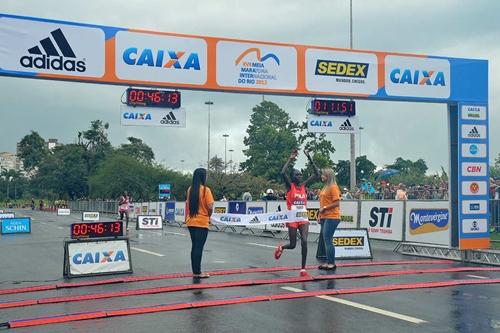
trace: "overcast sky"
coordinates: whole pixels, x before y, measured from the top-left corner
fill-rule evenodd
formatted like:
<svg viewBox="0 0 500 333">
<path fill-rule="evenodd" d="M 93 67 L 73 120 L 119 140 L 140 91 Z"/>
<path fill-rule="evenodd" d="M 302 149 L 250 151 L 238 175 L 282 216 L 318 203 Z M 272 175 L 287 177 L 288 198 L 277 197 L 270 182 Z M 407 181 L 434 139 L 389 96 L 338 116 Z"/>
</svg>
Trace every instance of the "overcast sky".
<svg viewBox="0 0 500 333">
<path fill-rule="evenodd" d="M 43 138 L 56 138 L 65 144 L 75 141 L 77 131 L 88 128 L 91 120 L 100 119 L 110 123 L 109 136 L 114 147 L 125 142 L 127 136 L 139 137 L 154 149 L 157 161 L 172 168 L 179 169 L 183 166 L 184 170 L 192 170 L 207 160 L 207 108 L 204 102 L 210 99 L 214 102 L 212 109 L 212 155 L 224 156 L 224 142 L 222 134 L 229 134 L 228 149 L 234 149 L 233 159 L 238 162 L 244 161 L 243 140 L 253 106 L 263 101 L 261 95 L 182 91 L 183 106 L 187 109 L 188 124 L 186 129 L 143 127 L 120 127 L 120 99 L 125 87 L 0 77 L 0 151 L 15 152 L 16 143 L 31 130 L 38 131 Z M 142 28 L 159 31 L 274 42 L 341 47 L 349 47 L 349 0 L 308 1 L 280 0 L 231 1 L 109 0 L 64 1 L 60 0 L 1 0 L 0 13 L 14 14 L 129 28 Z M 354 48 L 359 49 L 403 52 L 489 60 L 489 78 L 490 154 L 491 158 L 498 156 L 500 149 L 500 138 L 497 130 L 500 124 L 500 19 L 500 0 L 467 0 L 369 1 L 353 0 Z M 448 167 L 448 149 L 446 105 L 436 104 L 366 101 L 357 101 L 357 110 L 363 130 L 356 149 L 379 166 L 390 163 L 398 156 L 414 160 L 422 157 L 433 171 Z M 266 100 L 273 101 L 288 112 L 294 121 L 304 121 L 309 98 L 266 96 Z M 349 158 L 349 141 L 347 135 L 329 134 L 337 151 L 332 157 L 334 161 Z"/>
</svg>

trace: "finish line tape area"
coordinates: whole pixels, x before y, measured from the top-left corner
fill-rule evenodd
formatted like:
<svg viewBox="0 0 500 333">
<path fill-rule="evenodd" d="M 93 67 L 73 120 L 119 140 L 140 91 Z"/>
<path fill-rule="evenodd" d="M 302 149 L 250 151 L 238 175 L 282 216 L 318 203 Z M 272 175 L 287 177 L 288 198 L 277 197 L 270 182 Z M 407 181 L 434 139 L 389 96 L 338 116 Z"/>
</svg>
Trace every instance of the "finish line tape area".
<svg viewBox="0 0 500 333">
<path fill-rule="evenodd" d="M 120 283 L 127 283 L 149 281 L 168 279 L 185 278 L 192 277 L 192 273 L 184 272 L 186 273 L 173 273 L 156 275 L 124 277 L 90 281 L 41 285 L 26 287 L 4 289 L 0 289 L 0 295 L 4 295 L 53 290 L 58 289 L 84 287 Z M 363 267 L 374 266 L 397 265 L 435 265 L 442 264 L 451 265 L 457 263 L 449 260 L 407 260 L 405 261 L 380 261 L 362 262 L 339 264 L 336 267 Z M 264 267 L 237 269 L 221 270 L 207 272 L 212 276 L 258 273 L 270 273 L 275 272 L 300 270 L 301 266 L 280 266 L 278 267 Z M 305 267 L 308 269 L 316 269 L 317 265 L 312 265 Z"/>
<path fill-rule="evenodd" d="M 201 289 L 215 289 L 222 288 L 251 286 L 271 284 L 277 284 L 298 283 L 328 280 L 367 278 L 421 274 L 433 274 L 481 271 L 492 272 L 500 271 L 500 267 L 458 267 L 456 268 L 413 269 L 411 270 L 381 271 L 357 273 L 341 274 L 323 275 L 304 277 L 287 277 L 285 278 L 242 280 L 197 284 L 193 284 L 155 287 L 112 292 L 79 295 L 65 296 L 23 300 L 0 303 L 0 309 L 14 308 L 31 306 L 93 300 L 121 297 L 128 297 L 181 291 Z"/>
<path fill-rule="evenodd" d="M 152 313 L 208 307 L 258 302 L 286 300 L 322 296 L 341 295 L 367 293 L 384 292 L 400 290 L 410 290 L 430 288 L 451 287 L 465 285 L 477 285 L 496 284 L 500 283 L 500 279 L 487 279 L 483 280 L 457 280 L 403 284 L 384 285 L 375 287 L 326 290 L 309 291 L 274 295 L 263 295 L 257 296 L 203 301 L 169 304 L 161 304 L 149 306 L 102 310 L 93 312 L 64 314 L 34 318 L 14 320 L 0 324 L 0 326 L 11 328 L 17 328 L 78 321 L 89 319 L 108 318 L 121 316 Z"/>
</svg>

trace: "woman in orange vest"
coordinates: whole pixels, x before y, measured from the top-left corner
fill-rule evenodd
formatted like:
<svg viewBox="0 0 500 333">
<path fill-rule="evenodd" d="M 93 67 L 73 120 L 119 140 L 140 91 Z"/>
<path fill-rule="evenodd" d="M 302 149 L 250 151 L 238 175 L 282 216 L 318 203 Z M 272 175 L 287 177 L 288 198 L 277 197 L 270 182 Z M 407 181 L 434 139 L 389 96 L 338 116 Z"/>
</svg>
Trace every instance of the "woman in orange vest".
<svg viewBox="0 0 500 333">
<path fill-rule="evenodd" d="M 321 175 L 321 179 L 324 184 L 324 186 L 320 193 L 320 207 L 318 217 L 326 250 L 327 263 L 319 266 L 318 269 L 333 270 L 336 268 L 335 261 L 335 248 L 333 244 L 333 235 L 340 222 L 340 190 L 336 182 L 334 171 L 328 168 L 326 169 L 322 169 Z"/>
<path fill-rule="evenodd" d="M 201 263 L 203 250 L 207 237 L 210 217 L 212 213 L 214 200 L 211 190 L 205 186 L 207 173 L 206 169 L 202 168 L 198 168 L 194 172 L 191 186 L 187 189 L 186 206 L 186 221 L 192 242 L 191 255 L 191 265 L 194 278 L 208 278 L 210 274 L 201 272 Z"/>
</svg>

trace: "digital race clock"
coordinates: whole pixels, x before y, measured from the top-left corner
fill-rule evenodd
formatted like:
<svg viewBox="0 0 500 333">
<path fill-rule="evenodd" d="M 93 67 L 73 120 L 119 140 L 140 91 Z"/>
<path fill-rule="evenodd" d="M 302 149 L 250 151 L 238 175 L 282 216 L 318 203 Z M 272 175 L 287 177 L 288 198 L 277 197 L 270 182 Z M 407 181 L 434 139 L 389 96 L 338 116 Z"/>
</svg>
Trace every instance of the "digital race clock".
<svg viewBox="0 0 500 333">
<path fill-rule="evenodd" d="M 311 113 L 321 115 L 327 115 L 346 116 L 348 117 L 355 116 L 356 112 L 355 107 L 355 101 L 331 100 L 314 99 L 311 104 Z"/>
<path fill-rule="evenodd" d="M 114 221 L 112 222 L 105 222 L 83 223 L 77 223 L 71 224 L 71 239 L 91 238 L 114 237 L 123 236 L 123 221 Z"/>
<path fill-rule="evenodd" d="M 181 96 L 180 92 L 176 91 L 155 90 L 135 88 L 128 88 L 126 92 L 126 104 L 129 106 L 136 106 L 155 107 L 170 108 L 175 109 L 180 108 L 181 104 Z"/>
</svg>

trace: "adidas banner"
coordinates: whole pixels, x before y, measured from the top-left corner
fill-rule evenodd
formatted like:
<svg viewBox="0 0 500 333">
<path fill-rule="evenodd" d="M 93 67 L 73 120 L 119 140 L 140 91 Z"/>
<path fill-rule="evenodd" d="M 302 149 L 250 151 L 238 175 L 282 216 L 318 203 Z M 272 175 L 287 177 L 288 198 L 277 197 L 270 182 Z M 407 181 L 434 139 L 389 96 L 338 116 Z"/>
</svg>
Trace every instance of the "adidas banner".
<svg viewBox="0 0 500 333">
<path fill-rule="evenodd" d="M 211 223 L 239 226 L 246 226 L 270 224 L 281 223 L 301 222 L 302 221 L 307 222 L 308 220 L 307 209 L 300 209 L 298 210 L 290 210 L 279 212 L 256 214 L 227 214 L 215 213 L 211 215 Z"/>
<path fill-rule="evenodd" d="M 317 116 L 319 115 L 308 114 L 307 120 L 308 126 L 308 131 L 314 133 L 359 133 L 359 121 L 357 116 L 353 117 L 335 116 Z"/>
<path fill-rule="evenodd" d="M 148 126 L 171 127 L 186 128 L 186 112 L 185 108 L 173 109 L 162 109 L 151 107 L 141 107 L 139 108 L 125 105 L 121 105 L 121 125 L 126 126 Z"/>
</svg>

